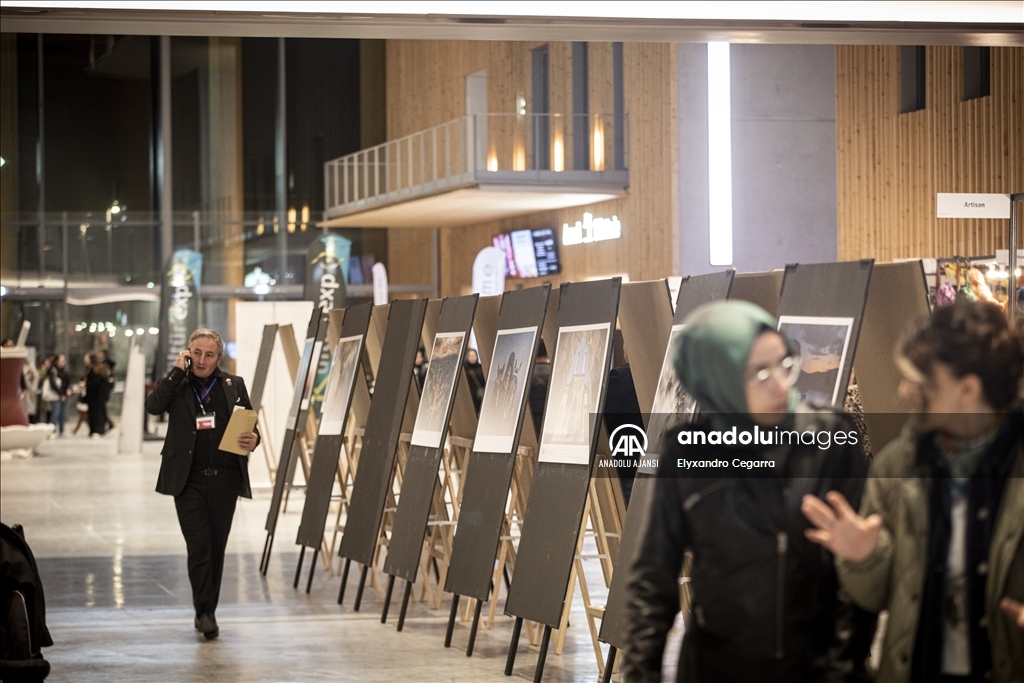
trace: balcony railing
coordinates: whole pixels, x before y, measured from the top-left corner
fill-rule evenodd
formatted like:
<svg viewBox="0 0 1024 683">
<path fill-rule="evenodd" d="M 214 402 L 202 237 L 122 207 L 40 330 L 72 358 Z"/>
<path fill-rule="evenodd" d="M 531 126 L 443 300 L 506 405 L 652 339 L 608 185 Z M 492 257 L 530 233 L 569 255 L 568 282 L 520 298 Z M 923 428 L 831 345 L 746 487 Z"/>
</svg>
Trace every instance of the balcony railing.
<svg viewBox="0 0 1024 683">
<path fill-rule="evenodd" d="M 627 119 L 626 115 L 487 114 L 470 115 L 327 162 L 324 167 L 325 201 L 329 218 L 489 181 L 511 182 L 522 181 L 538 184 L 558 182 L 558 177 L 548 174 L 572 171 L 596 173 L 628 170 Z M 586 186 L 588 176 L 568 173 L 562 181 Z"/>
</svg>

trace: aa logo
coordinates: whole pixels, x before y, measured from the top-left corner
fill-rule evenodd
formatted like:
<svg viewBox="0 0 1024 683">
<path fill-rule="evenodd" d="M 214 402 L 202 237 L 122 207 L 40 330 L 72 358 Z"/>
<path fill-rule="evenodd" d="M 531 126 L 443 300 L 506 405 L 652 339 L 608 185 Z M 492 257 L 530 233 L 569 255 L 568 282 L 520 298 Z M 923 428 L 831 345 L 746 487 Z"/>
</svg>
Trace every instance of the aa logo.
<svg viewBox="0 0 1024 683">
<path fill-rule="evenodd" d="M 648 446 L 648 439 L 646 433 L 641 427 L 630 424 L 622 424 L 611 433 L 609 440 L 612 447 L 611 457 L 617 456 L 631 458 L 635 457 L 642 458 L 646 455 L 646 450 Z"/>
</svg>

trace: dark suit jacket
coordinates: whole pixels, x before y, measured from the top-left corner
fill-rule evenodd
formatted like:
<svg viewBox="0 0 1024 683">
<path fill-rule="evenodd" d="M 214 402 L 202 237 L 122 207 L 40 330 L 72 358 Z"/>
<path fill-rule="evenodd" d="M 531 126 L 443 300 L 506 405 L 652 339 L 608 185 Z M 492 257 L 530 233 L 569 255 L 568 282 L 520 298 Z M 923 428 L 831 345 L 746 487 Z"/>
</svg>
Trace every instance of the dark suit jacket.
<svg viewBox="0 0 1024 683">
<path fill-rule="evenodd" d="M 197 434 L 195 427 L 197 408 L 186 373 L 175 366 L 157 385 L 156 389 L 146 397 L 145 408 L 150 414 L 157 415 L 167 412 L 169 416 L 167 434 L 162 452 L 162 460 L 156 489 L 158 493 L 175 496 L 182 492 L 189 477 Z M 222 384 L 229 410 L 236 408 L 252 408 L 242 377 L 226 374 L 218 368 L 213 372 Z M 252 498 L 248 470 L 248 457 L 242 457 L 242 485 L 238 495 L 248 498 Z"/>
</svg>

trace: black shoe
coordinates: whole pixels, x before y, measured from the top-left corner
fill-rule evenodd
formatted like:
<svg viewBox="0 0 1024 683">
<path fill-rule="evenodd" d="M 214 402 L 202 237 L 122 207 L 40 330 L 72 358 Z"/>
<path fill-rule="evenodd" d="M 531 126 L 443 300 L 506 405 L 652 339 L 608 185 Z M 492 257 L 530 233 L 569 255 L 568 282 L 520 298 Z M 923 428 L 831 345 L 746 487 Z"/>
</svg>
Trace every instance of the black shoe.
<svg viewBox="0 0 1024 683">
<path fill-rule="evenodd" d="M 195 626 L 196 630 L 202 632 L 206 639 L 211 640 L 219 637 L 219 628 L 215 618 L 212 613 L 207 612 L 200 615 L 195 618 Z"/>
</svg>

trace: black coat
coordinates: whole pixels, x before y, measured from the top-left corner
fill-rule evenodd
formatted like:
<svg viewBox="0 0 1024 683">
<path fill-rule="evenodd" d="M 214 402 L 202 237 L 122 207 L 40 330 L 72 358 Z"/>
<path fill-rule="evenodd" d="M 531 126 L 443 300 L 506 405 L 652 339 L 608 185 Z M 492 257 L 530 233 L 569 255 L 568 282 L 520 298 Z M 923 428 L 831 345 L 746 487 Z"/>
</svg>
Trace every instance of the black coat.
<svg viewBox="0 0 1024 683">
<path fill-rule="evenodd" d="M 832 681 L 846 663 L 862 662 L 871 638 L 860 638 L 864 652 L 850 652 L 850 619 L 855 609 L 838 599 L 838 584 L 831 554 L 803 536 L 810 524 L 799 510 L 804 493 L 823 497 L 828 490 L 840 490 L 857 509 L 868 465 L 859 446 L 835 446 L 823 451 L 815 445 L 771 446 L 680 445 L 672 432 L 661 463 L 640 546 L 627 579 L 629 625 L 623 663 L 626 681 L 659 680 L 666 635 L 680 609 L 678 580 L 686 551 L 694 554 L 690 582 L 693 603 L 679 668 L 680 681 Z M 674 470 L 677 459 L 776 460 L 775 471 L 731 470 L 739 474 L 716 476 L 715 469 L 687 475 Z M 847 416 L 825 411 L 797 413 L 795 430 L 849 431 L 856 428 Z M 871 628 L 871 616 L 858 612 L 858 629 Z M 698 423 L 691 430 L 709 430 L 709 425 Z"/>
<path fill-rule="evenodd" d="M 184 489 L 190 473 L 197 435 L 196 424 L 197 407 L 188 376 L 183 370 L 175 367 L 158 383 L 156 389 L 146 397 L 145 407 L 148 414 L 159 415 L 167 411 L 169 417 L 167 433 L 162 452 L 162 460 L 156 488 L 157 493 L 176 496 Z M 251 409 L 251 403 L 242 378 L 224 373 L 218 367 L 213 374 L 221 382 L 229 410 L 236 408 Z M 247 498 L 252 498 L 248 469 L 248 457 L 241 457 L 242 484 L 238 494 Z"/>
</svg>

